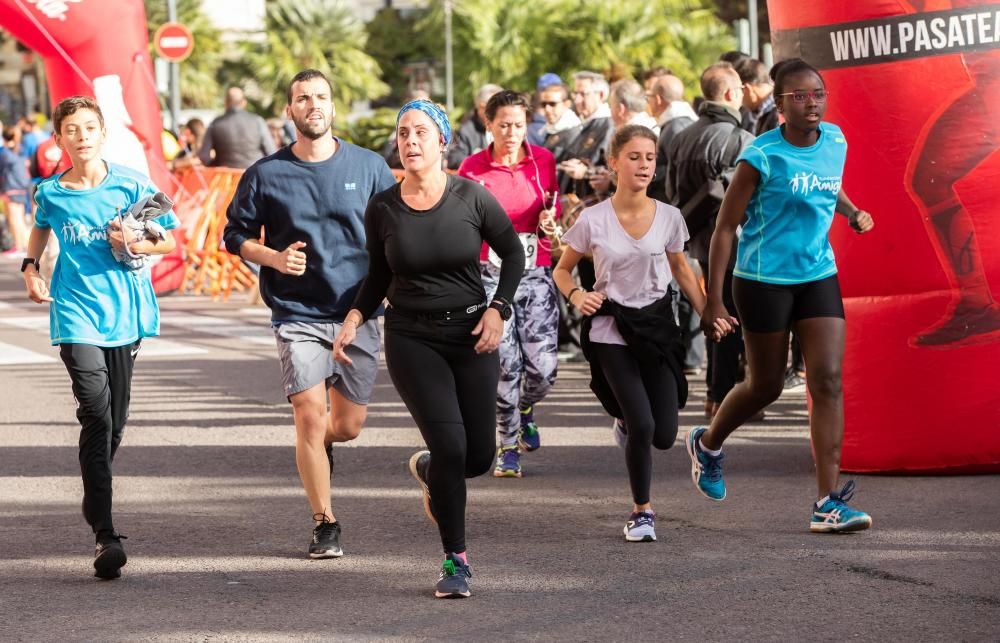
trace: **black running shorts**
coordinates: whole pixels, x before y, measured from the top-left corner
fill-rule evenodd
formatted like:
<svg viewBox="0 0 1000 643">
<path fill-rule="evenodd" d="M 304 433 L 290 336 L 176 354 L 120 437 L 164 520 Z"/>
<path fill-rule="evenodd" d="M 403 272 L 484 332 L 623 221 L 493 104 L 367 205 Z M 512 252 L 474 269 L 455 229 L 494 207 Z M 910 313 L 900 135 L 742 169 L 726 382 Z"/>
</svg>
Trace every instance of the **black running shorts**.
<svg viewBox="0 0 1000 643">
<path fill-rule="evenodd" d="M 835 317 L 844 319 L 845 315 L 838 278 L 835 274 L 824 279 L 798 284 L 773 284 L 736 277 L 733 278 L 733 297 L 743 329 L 750 332 L 767 333 L 789 330 L 794 322 L 805 319 L 819 317 Z"/>
</svg>

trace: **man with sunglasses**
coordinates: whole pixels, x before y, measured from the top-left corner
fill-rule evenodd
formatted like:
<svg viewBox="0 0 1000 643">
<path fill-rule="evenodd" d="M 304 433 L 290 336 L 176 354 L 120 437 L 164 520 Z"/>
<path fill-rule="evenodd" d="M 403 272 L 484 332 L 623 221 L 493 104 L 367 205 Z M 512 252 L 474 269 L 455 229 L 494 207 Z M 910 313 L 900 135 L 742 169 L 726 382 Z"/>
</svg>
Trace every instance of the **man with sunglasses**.
<svg viewBox="0 0 1000 643">
<path fill-rule="evenodd" d="M 545 136 L 543 145 L 558 159 L 572 141 L 576 138 L 582 121 L 571 108 L 572 103 L 569 97 L 569 89 L 560 79 L 555 82 L 542 86 L 539 90 L 538 105 L 546 121 L 542 132 Z"/>
</svg>

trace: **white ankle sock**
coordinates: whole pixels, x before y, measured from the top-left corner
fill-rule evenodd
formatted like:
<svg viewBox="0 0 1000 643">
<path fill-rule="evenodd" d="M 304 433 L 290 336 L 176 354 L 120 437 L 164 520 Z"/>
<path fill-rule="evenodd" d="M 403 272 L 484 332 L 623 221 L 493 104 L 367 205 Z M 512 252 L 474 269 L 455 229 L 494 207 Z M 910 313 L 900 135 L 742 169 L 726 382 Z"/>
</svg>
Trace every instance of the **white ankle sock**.
<svg viewBox="0 0 1000 643">
<path fill-rule="evenodd" d="M 699 446 L 700 450 L 709 455 L 713 457 L 718 457 L 722 453 L 721 449 L 717 450 L 713 450 L 709 449 L 704 445 L 703 441 L 699 437 Z"/>
</svg>

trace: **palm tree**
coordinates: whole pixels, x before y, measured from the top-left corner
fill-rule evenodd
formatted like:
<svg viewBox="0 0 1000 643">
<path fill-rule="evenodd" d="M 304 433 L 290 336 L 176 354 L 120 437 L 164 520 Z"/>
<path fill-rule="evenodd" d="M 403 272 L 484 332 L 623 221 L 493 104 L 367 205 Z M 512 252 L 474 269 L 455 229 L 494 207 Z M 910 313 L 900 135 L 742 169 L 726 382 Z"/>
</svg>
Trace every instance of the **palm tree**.
<svg viewBox="0 0 1000 643">
<path fill-rule="evenodd" d="M 701 71 L 715 60 L 720 53 L 735 46 L 735 42 L 728 28 L 716 18 L 708 0 L 654 0 L 615 3 L 614 8 L 605 0 L 463 0 L 454 3 L 453 29 L 455 42 L 455 74 L 459 96 L 470 100 L 477 86 L 488 81 L 521 90 L 533 89 L 536 79 L 545 72 L 557 72 L 566 80 L 572 72 L 583 69 L 601 71 L 623 66 L 635 73 L 656 65 L 667 66 L 694 91 Z M 442 0 L 432 0 L 430 11 L 420 23 L 418 33 L 437 34 L 443 31 Z"/>
<path fill-rule="evenodd" d="M 355 100 L 378 98 L 388 92 L 388 86 L 380 80 L 380 70 L 376 61 L 365 51 L 367 36 L 363 26 L 342 0 L 269 0 L 266 5 L 265 34 L 263 42 L 241 42 L 244 69 L 250 72 L 247 77 L 259 79 L 259 105 L 265 112 L 277 114 L 285 106 L 287 85 L 298 71 L 308 68 L 319 69 L 332 80 L 334 100 L 342 110 L 349 110 Z"/>
</svg>

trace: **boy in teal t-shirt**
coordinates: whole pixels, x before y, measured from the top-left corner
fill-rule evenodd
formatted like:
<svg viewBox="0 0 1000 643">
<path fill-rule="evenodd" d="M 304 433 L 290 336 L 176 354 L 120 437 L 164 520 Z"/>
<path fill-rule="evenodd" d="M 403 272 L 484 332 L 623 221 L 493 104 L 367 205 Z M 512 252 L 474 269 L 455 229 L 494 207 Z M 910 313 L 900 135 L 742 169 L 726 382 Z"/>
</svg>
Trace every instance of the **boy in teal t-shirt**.
<svg viewBox="0 0 1000 643">
<path fill-rule="evenodd" d="M 132 372 L 142 337 L 159 335 L 159 314 L 148 269 L 133 270 L 113 257 L 113 250 L 129 250 L 134 255 L 168 254 L 176 247 L 172 235 L 139 238 L 119 224 L 117 215 L 158 192 L 148 178 L 125 167 L 105 162 L 99 154 L 106 135 L 102 113 L 93 98 L 78 96 L 61 101 L 52 114 L 57 144 L 71 156 L 72 168 L 39 183 L 34 197 L 36 206 L 35 221 L 28 243 L 28 256 L 22 265 L 27 293 L 32 302 L 50 304 L 51 344 L 60 346 L 60 355 L 70 376 L 81 428 L 79 458 L 84 487 L 83 514 L 96 535 L 95 575 L 101 578 L 118 578 L 127 558 L 112 520 L 112 461 L 122 438 L 128 413 Z M 39 272 L 39 258 L 54 230 L 61 248 L 49 289 Z M 155 219 L 165 231 L 176 227 L 179 223 L 172 210 Z"/>
</svg>

